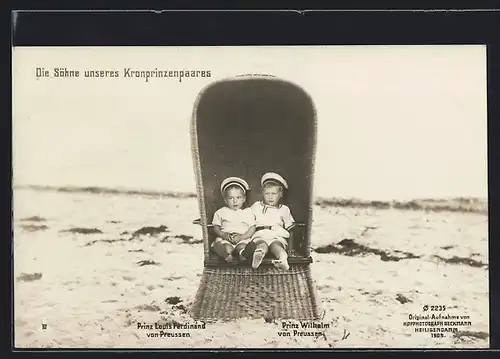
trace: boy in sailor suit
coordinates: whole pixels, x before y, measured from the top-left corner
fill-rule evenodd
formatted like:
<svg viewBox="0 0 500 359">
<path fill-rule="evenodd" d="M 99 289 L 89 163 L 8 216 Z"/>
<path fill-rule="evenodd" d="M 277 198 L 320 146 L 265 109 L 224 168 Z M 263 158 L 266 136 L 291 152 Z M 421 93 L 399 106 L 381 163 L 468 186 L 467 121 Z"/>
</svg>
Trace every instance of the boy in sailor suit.
<svg viewBox="0 0 500 359">
<path fill-rule="evenodd" d="M 246 200 L 246 193 L 249 189 L 248 183 L 243 179 L 236 177 L 229 177 L 224 180 L 221 185 L 221 193 L 224 199 L 226 205 L 215 212 L 212 223 L 217 237 L 214 241 L 211 246 L 216 253 L 228 262 L 233 262 L 235 250 L 241 251 L 250 240 L 255 231 L 255 218 L 250 208 L 244 208 Z"/>
<path fill-rule="evenodd" d="M 270 251 L 276 259 L 272 263 L 279 269 L 289 270 L 288 257 L 286 250 L 288 246 L 287 238 L 291 236 L 287 229 L 294 224 L 294 219 L 288 206 L 279 202 L 283 199 L 284 190 L 288 190 L 288 185 L 285 179 L 277 173 L 269 172 L 262 176 L 261 181 L 263 200 L 255 202 L 251 207 L 256 220 L 256 231 L 252 238 L 256 247 L 252 260 L 252 266 L 254 269 L 259 267 L 266 254 Z"/>
</svg>

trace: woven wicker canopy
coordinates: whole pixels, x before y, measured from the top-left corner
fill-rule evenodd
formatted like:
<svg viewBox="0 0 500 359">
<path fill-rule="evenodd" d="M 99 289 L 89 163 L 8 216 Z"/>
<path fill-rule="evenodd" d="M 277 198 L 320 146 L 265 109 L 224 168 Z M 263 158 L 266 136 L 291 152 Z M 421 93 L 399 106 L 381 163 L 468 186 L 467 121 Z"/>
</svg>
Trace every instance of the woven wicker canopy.
<svg viewBox="0 0 500 359">
<path fill-rule="evenodd" d="M 263 174 L 270 171 L 278 173 L 286 179 L 289 185 L 286 201 L 296 221 L 306 223 L 308 228 L 305 240 L 309 241 L 312 199 L 312 187 L 316 133 L 316 115 L 314 105 L 308 94 L 298 86 L 286 81 L 267 76 L 242 76 L 215 82 L 207 87 L 200 93 L 194 108 L 192 123 L 192 141 L 202 224 L 210 223 L 216 210 L 224 205 L 220 192 L 220 184 L 226 177 L 235 176 L 245 179 L 250 185 L 252 189 L 247 197 L 249 205 L 261 199 L 260 180 Z M 204 239 L 209 242 L 209 233 L 204 229 Z M 304 245 L 308 254 L 309 242 Z"/>
</svg>

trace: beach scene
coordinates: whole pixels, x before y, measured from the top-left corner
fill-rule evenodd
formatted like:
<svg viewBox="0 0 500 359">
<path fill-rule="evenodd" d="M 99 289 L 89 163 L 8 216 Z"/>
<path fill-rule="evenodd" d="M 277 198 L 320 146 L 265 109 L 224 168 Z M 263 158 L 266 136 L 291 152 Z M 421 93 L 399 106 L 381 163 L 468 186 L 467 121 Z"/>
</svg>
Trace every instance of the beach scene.
<svg viewBox="0 0 500 359">
<path fill-rule="evenodd" d="M 486 114 L 486 61 L 484 46 L 404 46 L 400 47 L 132 48 L 15 48 L 13 53 L 14 101 L 13 138 L 13 335 L 15 348 L 270 348 L 487 348 L 489 344 L 489 281 Z M 250 72 L 270 73 L 302 86 L 314 100 L 319 115 L 311 241 L 311 270 L 323 313 L 321 320 L 310 322 L 269 318 L 202 322 L 188 315 L 204 270 L 202 230 L 192 221 L 200 217 L 193 167 L 189 129 L 194 102 L 203 87 L 219 79 Z M 53 68 L 120 70 L 127 68 L 203 69 L 212 72 L 210 78 L 170 79 L 37 78 L 35 68 Z M 440 320 L 449 331 L 429 331 L 427 326 L 414 323 Z"/>
</svg>

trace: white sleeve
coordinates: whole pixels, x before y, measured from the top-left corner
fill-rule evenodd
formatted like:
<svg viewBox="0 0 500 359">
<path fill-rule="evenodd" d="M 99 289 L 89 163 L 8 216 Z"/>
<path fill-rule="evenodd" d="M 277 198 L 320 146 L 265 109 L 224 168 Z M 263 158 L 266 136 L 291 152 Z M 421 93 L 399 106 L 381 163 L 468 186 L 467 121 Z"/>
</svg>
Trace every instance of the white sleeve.
<svg viewBox="0 0 500 359">
<path fill-rule="evenodd" d="M 259 209 L 259 203 L 258 201 L 254 203 L 250 208 L 252 212 L 252 213 L 256 213 Z"/>
<path fill-rule="evenodd" d="M 256 218 L 253 212 L 249 207 L 246 211 L 247 213 L 246 217 L 247 223 L 249 226 L 253 226 L 256 225 Z"/>
<path fill-rule="evenodd" d="M 220 210 L 217 210 L 214 215 L 212 223 L 213 225 L 222 226 L 222 220 Z"/>
<path fill-rule="evenodd" d="M 290 227 L 295 221 L 288 206 L 283 206 L 282 214 L 282 218 L 286 229 L 287 228 Z"/>
</svg>

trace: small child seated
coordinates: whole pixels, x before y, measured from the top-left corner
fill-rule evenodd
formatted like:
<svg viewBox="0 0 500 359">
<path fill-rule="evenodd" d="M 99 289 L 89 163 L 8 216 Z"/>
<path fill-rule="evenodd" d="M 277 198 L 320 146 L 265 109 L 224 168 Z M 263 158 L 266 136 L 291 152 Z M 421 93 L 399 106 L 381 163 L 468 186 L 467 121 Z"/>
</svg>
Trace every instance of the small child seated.
<svg viewBox="0 0 500 359">
<path fill-rule="evenodd" d="M 272 262 L 277 268 L 289 270 L 288 257 L 286 250 L 288 246 L 287 238 L 291 236 L 287 229 L 294 224 L 294 219 L 288 206 L 280 203 L 284 193 L 284 189 L 288 190 L 288 185 L 285 179 L 281 176 L 275 173 L 270 172 L 263 175 L 261 179 L 261 184 L 263 197 L 263 201 L 257 201 L 250 207 L 256 218 L 256 231 L 252 239 L 255 245 L 255 252 L 253 253 L 252 266 L 254 269 L 259 267 L 269 250 L 277 259 Z"/>
<path fill-rule="evenodd" d="M 217 237 L 211 245 L 214 251 L 228 262 L 232 262 L 237 244 L 240 244 L 237 249 L 238 251 L 246 245 L 255 232 L 255 218 L 250 208 L 243 208 L 246 201 L 246 193 L 250 188 L 247 182 L 240 178 L 236 177 L 229 177 L 224 180 L 221 185 L 221 193 L 224 198 L 226 206 L 219 209 L 215 212 L 212 223 Z"/>
</svg>

